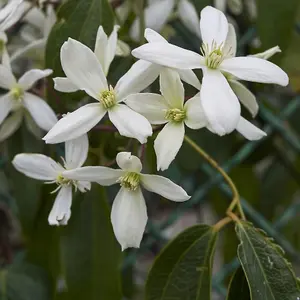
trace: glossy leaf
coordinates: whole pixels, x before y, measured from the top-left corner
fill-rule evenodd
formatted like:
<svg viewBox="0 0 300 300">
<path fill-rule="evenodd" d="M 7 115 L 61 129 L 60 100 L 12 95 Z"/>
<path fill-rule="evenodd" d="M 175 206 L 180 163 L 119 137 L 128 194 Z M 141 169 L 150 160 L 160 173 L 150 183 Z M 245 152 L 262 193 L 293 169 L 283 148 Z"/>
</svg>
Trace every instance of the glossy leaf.
<svg viewBox="0 0 300 300">
<path fill-rule="evenodd" d="M 264 232 L 258 229 L 254 228 L 252 224 L 245 222 L 238 222 L 236 225 L 236 229 L 237 235 L 241 243 L 238 245 L 238 256 L 248 281 L 252 300 L 290 300 L 300 298 L 300 292 L 295 275 L 289 262 L 285 259 L 283 250 L 273 242 L 273 240 L 267 237 Z"/>
<path fill-rule="evenodd" d="M 146 285 L 146 300 L 165 300 L 169 299 L 176 300 L 186 300 L 191 299 L 195 300 L 206 299 L 210 299 L 211 289 L 212 258 L 214 253 L 216 238 L 217 240 L 217 233 L 213 231 L 213 228 L 207 225 L 197 225 L 186 230 L 180 234 L 164 248 L 156 260 L 150 272 Z"/>
<path fill-rule="evenodd" d="M 250 293 L 247 280 L 244 273 L 243 269 L 240 266 L 234 273 L 231 279 L 228 290 L 228 294 L 226 300 L 250 300 Z"/>
</svg>

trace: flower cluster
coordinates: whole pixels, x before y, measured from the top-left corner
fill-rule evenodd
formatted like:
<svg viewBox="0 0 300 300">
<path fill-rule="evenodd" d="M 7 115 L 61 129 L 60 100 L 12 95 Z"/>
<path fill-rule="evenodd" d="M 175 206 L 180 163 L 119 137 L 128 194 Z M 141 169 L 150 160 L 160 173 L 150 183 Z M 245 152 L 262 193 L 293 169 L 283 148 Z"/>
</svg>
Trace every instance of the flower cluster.
<svg viewBox="0 0 300 300">
<path fill-rule="evenodd" d="M 209 6 L 201 10 L 200 27 L 198 17 L 191 3 L 187 0 L 164 0 L 151 2 L 145 11 L 146 25 L 151 26 L 153 12 L 157 13 L 157 5 L 165 5 L 165 9 L 159 9 L 161 16 L 156 29 L 164 24 L 176 4 L 179 16 L 189 29 L 202 39 L 201 55 L 197 53 L 172 45 L 157 32 L 149 28 L 145 29 L 145 37 L 148 43 L 132 51 L 133 56 L 138 59 L 113 87 L 107 79 L 111 63 L 116 55 L 126 55 L 129 47 L 118 39 L 119 26 L 115 25 L 111 35 L 107 36 L 102 27 L 98 29 L 95 46 L 93 50 L 76 40 L 69 38 L 61 47 L 60 58 L 65 77 L 54 78 L 55 90 L 66 93 L 84 91 L 93 101 L 64 116 L 59 120 L 46 102 L 35 94 L 28 92 L 38 80 L 50 75 L 53 70 L 41 70 L 33 69 L 27 72 L 17 81 L 14 77 L 8 52 L 3 52 L 2 63 L 0 67 L 0 86 L 9 92 L 0 98 L 0 142 L 13 134 L 25 118 L 26 124 L 33 123 L 48 133 L 42 139 L 48 144 L 65 143 L 65 155 L 60 164 L 43 154 L 17 154 L 13 161 L 14 168 L 28 176 L 57 186 L 52 193 L 58 192 L 48 220 L 50 225 L 66 225 L 71 215 L 72 194 L 73 188 L 83 193 L 89 191 L 93 182 L 105 186 L 119 184 L 120 188 L 113 203 L 111 214 L 111 220 L 116 237 L 123 249 L 130 247 L 139 247 L 147 222 L 147 210 L 141 187 L 173 201 L 182 202 L 190 198 L 182 188 L 165 177 L 142 173 L 142 163 L 140 159 L 129 152 L 119 152 L 115 158 L 120 170 L 102 166 L 83 166 L 88 156 L 89 143 L 87 133 L 95 127 L 106 115 L 121 136 L 134 139 L 143 144 L 147 143 L 148 137 L 152 136 L 154 127 L 158 133 L 153 144 L 157 159 L 157 170 L 167 170 L 183 144 L 186 126 L 194 130 L 206 128 L 213 133 L 223 136 L 236 130 L 249 140 L 258 140 L 267 134 L 241 116 L 240 102 L 250 111 L 253 117 L 258 113 L 258 106 L 255 97 L 239 80 L 288 85 L 288 78 L 286 73 L 267 59 L 281 49 L 275 47 L 256 56 L 236 57 L 236 36 L 234 28 L 221 11 Z M 38 46 L 44 46 L 51 28 L 55 21 L 55 13 L 52 7 L 46 9 L 44 33 L 37 43 L 33 38 L 26 49 Z M 0 13 L 0 29 L 4 31 L 22 1 L 12 0 Z M 183 82 L 193 86 L 198 91 L 187 102 Z M 143 92 L 159 77 L 160 93 Z M 137 19 L 130 30 L 133 38 L 139 36 Z M 201 69 L 203 73 L 202 85 L 192 69 Z M 23 55 L 24 51 L 15 54 L 15 59 Z"/>
</svg>

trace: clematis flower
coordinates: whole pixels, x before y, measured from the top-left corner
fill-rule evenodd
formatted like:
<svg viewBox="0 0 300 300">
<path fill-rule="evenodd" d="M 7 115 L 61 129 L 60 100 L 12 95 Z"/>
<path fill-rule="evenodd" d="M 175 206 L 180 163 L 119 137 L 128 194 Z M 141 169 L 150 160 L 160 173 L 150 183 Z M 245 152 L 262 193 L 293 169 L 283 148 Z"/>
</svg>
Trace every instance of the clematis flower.
<svg viewBox="0 0 300 300">
<path fill-rule="evenodd" d="M 201 68 L 203 72 L 203 79 L 200 94 L 203 109 L 213 132 L 222 135 L 232 132 L 237 126 L 240 119 L 241 108 L 238 99 L 232 90 L 224 75 L 229 74 L 234 76 L 241 80 L 245 80 L 264 83 L 273 83 L 286 86 L 289 80 L 287 75 L 284 71 L 274 64 L 268 61 L 254 57 L 233 57 L 231 48 L 226 45 L 226 40 L 228 33 L 228 23 L 224 14 L 220 11 L 207 5 L 201 12 L 200 28 L 203 41 L 203 45 L 201 49 L 202 55 L 170 44 L 156 43 L 148 43 L 132 51 L 133 56 L 138 58 L 169 67 L 183 69 L 194 69 Z"/>
<path fill-rule="evenodd" d="M 98 102 L 85 105 L 58 121 L 43 139 L 48 143 L 58 143 L 75 138 L 87 132 L 92 128 L 103 118 L 106 113 L 121 135 L 138 139 L 141 143 L 145 143 L 148 136 L 152 136 L 152 129 L 150 124 L 146 118 L 135 112 L 125 105 L 120 103 L 131 93 L 138 92 L 147 86 L 148 80 L 144 80 L 143 76 L 139 77 L 140 71 L 136 71 L 137 65 L 126 73 L 118 82 L 115 88 L 109 87 L 101 65 L 97 57 L 88 47 L 77 41 L 69 38 L 69 40 L 63 44 L 61 51 L 61 61 L 63 69 L 68 78 L 78 89 L 83 90 Z M 66 91 L 69 85 L 68 79 L 66 83 L 60 82 L 61 87 L 63 84 Z M 72 86 L 69 90 L 72 91 Z"/>
<path fill-rule="evenodd" d="M 190 31 L 194 33 L 200 38 L 200 31 L 198 27 L 199 19 L 198 14 L 193 4 L 188 0 L 178 0 L 180 1 L 172 0 L 156 0 L 154 1 L 150 1 L 149 5 L 145 9 L 144 13 L 145 17 L 145 23 L 146 27 L 150 28 L 156 31 L 161 31 L 164 26 L 167 22 L 174 9 L 177 1 L 177 10 L 179 18 L 182 22 Z M 136 18 L 130 30 L 130 36 L 134 41 L 138 41 L 140 36 L 139 18 Z"/>
<path fill-rule="evenodd" d="M 48 218 L 49 225 L 67 225 L 71 215 L 72 195 L 73 186 L 81 192 L 85 192 L 91 188 L 90 182 L 73 180 L 66 177 L 63 173 L 66 170 L 70 170 L 80 168 L 84 163 L 87 157 L 89 145 L 87 135 L 84 135 L 74 140 L 71 140 L 65 143 L 65 161 L 63 158 L 64 166 L 56 162 L 50 157 L 40 154 L 26 154 L 24 153 L 16 155 L 12 163 L 17 170 L 27 176 L 38 180 L 45 181 L 45 183 L 50 184 L 54 183 L 58 186 L 52 193 L 58 192 L 53 206 Z"/>
<path fill-rule="evenodd" d="M 146 204 L 141 189 L 142 186 L 147 190 L 158 194 L 170 200 L 178 202 L 186 201 L 190 198 L 184 190 L 170 180 L 164 177 L 156 175 L 141 174 L 142 166 L 140 159 L 128 152 L 122 152 L 117 155 L 116 160 L 118 165 L 121 169 L 118 170 L 106 167 L 84 167 L 77 169 L 65 171 L 63 175 L 74 180 L 81 180 L 95 182 L 104 186 L 108 186 L 119 183 L 121 188 L 115 198 L 113 204 L 111 214 L 111 219 L 115 235 L 123 250 L 129 247 L 139 247 L 143 236 L 148 218 Z"/>
<path fill-rule="evenodd" d="M 47 103 L 38 96 L 28 92 L 37 81 L 52 74 L 52 70 L 48 69 L 45 70 L 33 69 L 27 72 L 17 81 L 11 70 L 1 65 L 0 66 L 0 87 L 9 90 L 7 94 L 0 96 L 0 141 L 4 140 L 13 134 L 20 126 L 23 118 L 24 117 L 29 129 L 32 131 L 31 117 L 37 125 L 42 129 L 46 131 L 49 131 L 57 121 L 56 115 Z M 11 116 L 7 117 L 11 111 Z"/>
</svg>

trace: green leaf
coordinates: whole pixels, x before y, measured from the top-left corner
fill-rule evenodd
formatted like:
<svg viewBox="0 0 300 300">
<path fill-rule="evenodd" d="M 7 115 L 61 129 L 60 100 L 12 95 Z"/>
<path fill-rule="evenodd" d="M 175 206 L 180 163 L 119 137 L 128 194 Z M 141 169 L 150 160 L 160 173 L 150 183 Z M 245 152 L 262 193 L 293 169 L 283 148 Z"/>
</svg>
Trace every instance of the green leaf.
<svg viewBox="0 0 300 300">
<path fill-rule="evenodd" d="M 228 293 L 226 300 L 250 300 L 250 293 L 248 283 L 244 272 L 242 268 L 241 267 L 237 269 L 233 275 L 229 284 Z"/>
<path fill-rule="evenodd" d="M 81 299 L 97 300 L 101 299 L 118 300 L 122 299 L 121 288 L 121 276 L 120 272 L 121 262 L 121 250 L 115 239 L 110 219 L 110 214 L 104 189 L 94 185 L 92 189 L 84 198 L 81 193 L 75 200 L 72 207 L 72 215 L 67 227 L 62 229 L 61 236 L 62 263 L 68 292 L 66 299 Z"/>
<path fill-rule="evenodd" d="M 186 230 L 180 234 L 164 248 L 154 263 L 147 280 L 146 287 L 146 300 L 191 300 L 210 299 L 211 291 L 211 282 L 212 260 L 215 248 L 215 244 L 217 237 L 217 233 L 213 231 L 213 228 L 207 225 L 196 225 Z"/>
<path fill-rule="evenodd" d="M 12 264 L 9 268 L 0 270 L 0 300 L 30 300 L 34 299 L 41 300 L 51 300 L 50 286 L 48 283 L 48 279 L 46 275 L 43 270 L 33 265 L 26 263 L 20 263 L 16 264 Z"/>
<path fill-rule="evenodd" d="M 289 45 L 292 34 L 295 27 L 295 20 L 297 12 L 297 9 L 300 5 L 300 0 L 292 0 L 288 1 L 288 6 L 285 1 L 279 0 L 260 0 L 256 1 L 258 10 L 257 26 L 258 28 L 260 38 L 262 42 L 262 48 L 265 49 L 278 45 L 279 45 L 282 50 L 285 51 Z"/>
<path fill-rule="evenodd" d="M 274 243 L 272 239 L 268 238 L 264 232 L 253 227 L 253 225 L 249 223 L 240 221 L 236 225 L 236 229 L 237 235 L 241 243 L 238 245 L 238 256 L 248 281 L 250 289 L 251 299 L 256 300 L 297 300 L 300 296 L 300 291 L 297 284 L 297 280 L 289 262 L 284 257 L 284 252 L 279 246 Z"/>
</svg>

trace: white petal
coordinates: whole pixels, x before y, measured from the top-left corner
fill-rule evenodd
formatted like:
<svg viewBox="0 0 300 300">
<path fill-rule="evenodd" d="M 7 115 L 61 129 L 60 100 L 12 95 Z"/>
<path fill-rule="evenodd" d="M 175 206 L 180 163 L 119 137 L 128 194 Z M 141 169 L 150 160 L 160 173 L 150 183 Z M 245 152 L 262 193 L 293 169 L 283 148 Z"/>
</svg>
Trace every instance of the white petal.
<svg viewBox="0 0 300 300">
<path fill-rule="evenodd" d="M 202 68 L 205 64 L 204 58 L 200 55 L 195 52 L 181 48 L 177 46 L 160 42 L 161 43 L 151 43 L 145 44 L 137 48 L 132 51 L 132 55 L 137 58 L 145 60 L 161 65 L 173 68 L 184 69 L 189 69 Z"/>
<path fill-rule="evenodd" d="M 50 181 L 55 180 L 58 174 L 64 170 L 61 166 L 57 164 L 54 160 L 47 156 L 40 154 L 27 154 L 23 153 L 21 154 L 17 154 L 13 159 L 12 163 L 17 170 L 22 173 L 29 177 L 40 180 L 45 180 Z"/>
<path fill-rule="evenodd" d="M 248 121 L 242 117 L 241 117 L 238 123 L 236 130 L 246 138 L 246 139 L 251 140 L 258 140 L 267 135 L 266 133 L 258 128 Z"/>
<path fill-rule="evenodd" d="M 69 170 L 63 172 L 62 175 L 67 178 L 80 181 L 93 182 L 95 182 L 101 185 L 105 186 L 109 186 L 117 183 L 118 179 L 124 174 L 124 171 L 120 170 L 116 170 L 111 168 L 98 166 L 92 166 L 90 167 L 83 167 L 75 169 Z"/>
<path fill-rule="evenodd" d="M 43 36 L 47 39 L 53 27 L 57 20 L 56 13 L 54 8 L 53 5 L 47 5 L 46 10 L 46 18 L 44 24 Z"/>
<path fill-rule="evenodd" d="M 190 1 L 186 0 L 180 0 L 179 2 L 178 9 L 179 17 L 183 23 L 190 31 L 194 33 L 199 37 L 201 37 L 201 35 L 199 25 L 199 16 L 194 6 Z"/>
<path fill-rule="evenodd" d="M 25 93 L 24 96 L 24 105 L 31 115 L 32 117 L 39 127 L 46 131 L 48 131 L 56 124 L 57 120 L 57 118 L 55 114 L 51 108 L 44 100 L 33 94 L 29 93 Z"/>
<path fill-rule="evenodd" d="M 107 47 L 108 39 L 107 35 L 104 31 L 103 26 L 99 26 L 97 33 L 96 41 L 95 46 L 94 52 L 101 65 L 104 72 L 107 76 L 107 74 L 105 70 L 105 59 Z"/>
<path fill-rule="evenodd" d="M 89 144 L 87 133 L 75 139 L 71 140 L 70 140 L 65 143 L 65 159 L 66 163 L 65 167 L 66 169 L 70 169 L 77 168 L 82 166 L 86 160 L 88 154 Z"/>
<path fill-rule="evenodd" d="M 52 74 L 54 72 L 50 69 L 42 70 L 37 69 L 33 69 L 28 71 L 19 79 L 18 83 L 23 90 L 27 90 L 31 89 L 34 84 L 39 80 L 48 76 Z"/>
<path fill-rule="evenodd" d="M 9 90 L 15 86 L 17 82 L 15 78 L 10 69 L 2 65 L 0 65 L 0 87 Z"/>
<path fill-rule="evenodd" d="M 83 193 L 90 190 L 91 188 L 91 184 L 90 182 L 82 181 L 78 181 L 77 184 L 77 186 L 80 191 L 81 192 Z"/>
<path fill-rule="evenodd" d="M 184 107 L 186 111 L 186 116 L 185 123 L 189 128 L 194 129 L 199 129 L 205 127 L 207 124 L 207 119 L 202 106 L 200 97 L 200 93 L 199 93 L 193 97 L 186 102 Z"/>
<path fill-rule="evenodd" d="M 223 52 L 231 57 L 235 57 L 237 49 L 237 38 L 234 26 L 232 24 L 228 24 L 228 32 L 227 36 L 223 50 Z"/>
<path fill-rule="evenodd" d="M 116 157 L 116 161 L 118 165 L 122 170 L 135 172 L 140 173 L 142 169 L 142 164 L 139 158 L 133 155 L 131 155 L 131 152 L 119 152 Z"/>
<path fill-rule="evenodd" d="M 236 57 L 224 60 L 220 65 L 220 69 L 233 75 L 242 80 L 264 83 L 271 83 L 278 84 L 284 86 L 288 85 L 289 79 L 287 74 L 280 68 L 274 64 L 266 60 L 247 56 L 249 57 Z"/>
<path fill-rule="evenodd" d="M 0 13 L 0 22 L 2 22 L 7 18 L 14 13 L 17 8 L 21 3 L 24 0 L 10 0 L 5 6 L 1 8 Z"/>
<path fill-rule="evenodd" d="M 104 70 L 105 74 L 107 74 L 109 70 L 109 68 L 116 54 L 118 37 L 118 31 L 120 27 L 119 25 L 115 25 L 113 30 L 110 36 L 109 36 L 107 45 L 106 49 L 105 62 L 105 66 Z"/>
<path fill-rule="evenodd" d="M 185 123 L 181 122 L 177 124 L 172 122 L 168 123 L 165 126 L 158 135 L 154 143 L 154 147 L 157 159 L 157 170 L 166 170 L 175 158 L 178 152 L 182 145 L 184 137 L 185 132 L 184 128 L 184 124 Z"/>
<path fill-rule="evenodd" d="M 227 0 L 214 0 L 214 7 L 224 12 L 226 11 Z"/>
<path fill-rule="evenodd" d="M 219 135 L 224 135 L 233 131 L 236 127 L 239 120 L 241 108 L 238 100 L 236 96 L 231 89 L 226 79 L 218 70 L 213 70 L 207 69 L 202 71 L 204 74 L 202 84 L 202 88 L 200 92 L 200 97 L 202 102 L 202 106 L 205 114 L 210 124 L 213 131 Z"/>
<path fill-rule="evenodd" d="M 111 220 L 114 232 L 116 237 L 122 248 L 122 251 L 129 247 L 139 248 L 148 219 L 147 214 L 147 209 L 143 195 L 140 188 L 135 191 L 130 191 L 122 187 L 114 200 L 111 213 Z"/>
<path fill-rule="evenodd" d="M 183 83 L 181 82 L 179 74 L 176 71 L 169 68 L 163 68 L 161 69 L 160 78 L 160 90 L 162 94 L 166 100 L 172 108 L 177 108 L 181 109 L 183 108 L 184 98 L 184 90 Z"/>
<path fill-rule="evenodd" d="M 108 111 L 110 120 L 115 126 L 118 130 L 121 135 L 127 137 L 136 138 L 141 144 L 146 143 L 148 137 L 152 135 L 152 128 L 148 120 L 143 116 L 132 110 L 124 104 L 118 104 Z"/>
<path fill-rule="evenodd" d="M 204 43 L 210 46 L 214 41 L 218 46 L 225 42 L 227 36 L 228 30 L 228 22 L 225 15 L 220 11 L 210 6 L 206 6 L 201 12 L 200 23 L 200 27 L 202 39 Z"/>
<path fill-rule="evenodd" d="M 70 38 L 64 43 L 61 49 L 61 61 L 62 67 L 67 77 L 79 88 L 83 90 L 93 98 L 98 99 L 101 91 L 108 89 L 107 81 L 102 69 L 101 65 L 98 60 L 95 54 L 88 47 L 77 41 Z"/>
<path fill-rule="evenodd" d="M 117 56 L 126 57 L 130 55 L 131 51 L 131 49 L 129 45 L 121 40 L 117 40 L 116 53 L 115 53 Z"/>
<path fill-rule="evenodd" d="M 10 71 L 11 69 L 11 62 L 10 57 L 7 50 L 6 46 L 4 46 L 2 54 L 2 62 L 3 66 L 9 69 Z"/>
<path fill-rule="evenodd" d="M 60 190 L 57 195 L 53 206 L 48 218 L 48 221 L 50 225 L 57 225 L 55 226 L 63 225 L 67 225 L 68 221 L 69 220 L 71 215 L 72 195 L 72 186 L 63 186 Z"/>
<path fill-rule="evenodd" d="M 140 60 L 134 63 L 127 73 L 124 74 L 119 80 L 115 88 L 115 91 L 117 95 L 118 101 L 123 100 L 127 96 L 134 93 L 137 93 L 145 89 L 155 81 L 159 74 L 161 66 L 153 64 L 146 61 Z"/>
<path fill-rule="evenodd" d="M 242 104 L 247 108 L 252 115 L 252 117 L 255 117 L 257 115 L 259 107 L 254 94 L 247 88 L 242 84 L 239 82 L 235 80 L 229 80 L 229 83 L 232 89 L 239 99 Z"/>
<path fill-rule="evenodd" d="M 0 125 L 7 116 L 13 107 L 14 106 L 13 99 L 12 99 L 10 94 L 5 94 L 5 95 L 0 97 Z"/>
<path fill-rule="evenodd" d="M 61 77 L 57 77 L 53 79 L 54 83 L 54 88 L 58 91 L 67 93 L 76 92 L 78 89 L 72 82 L 70 79 Z"/>
<path fill-rule="evenodd" d="M 145 10 L 144 15 L 145 13 L 145 23 L 146 27 L 150 28 L 156 31 L 160 31 L 167 22 L 168 18 L 173 10 L 175 0 L 162 0 L 148 6 Z M 131 38 L 135 41 L 138 41 L 140 36 L 139 24 L 140 20 L 139 18 L 136 18 L 130 30 L 130 34 Z"/>
<path fill-rule="evenodd" d="M 282 52 L 279 46 L 274 46 L 276 47 L 273 47 L 263 52 L 255 54 L 256 55 L 250 55 L 250 56 L 263 59 L 268 59 L 270 58 L 277 53 L 281 53 Z"/>
<path fill-rule="evenodd" d="M 169 108 L 168 104 L 165 99 L 161 95 L 148 93 L 142 93 L 138 94 L 134 94 L 130 95 L 126 98 L 125 103 L 133 110 L 147 118 L 148 121 L 152 124 L 163 124 L 167 122 L 165 116 L 166 112 Z"/>
<path fill-rule="evenodd" d="M 98 103 L 91 103 L 93 104 L 88 104 L 80 108 L 73 112 L 68 114 L 57 122 L 54 126 L 43 139 L 47 143 L 53 144 L 63 142 L 69 140 L 74 139 L 86 133 L 98 123 L 103 117 L 106 113 L 106 110 Z"/>
<path fill-rule="evenodd" d="M 184 189 L 167 178 L 160 176 L 156 175 L 152 175 L 142 174 L 141 179 L 142 184 L 144 188 L 150 191 L 158 194 L 162 196 L 167 199 L 178 202 L 182 202 L 190 199 L 190 196 L 186 193 Z"/>
<path fill-rule="evenodd" d="M 4 121 L 0 127 L 0 142 L 4 141 L 6 139 L 12 135 L 20 126 L 23 118 L 23 114 L 22 110 L 19 110 L 15 112 Z"/>
<path fill-rule="evenodd" d="M 145 31 L 144 35 L 146 40 L 150 43 L 153 42 L 164 43 L 168 43 L 168 41 L 162 36 L 157 32 L 150 28 L 146 28 Z"/>
<path fill-rule="evenodd" d="M 195 74 L 192 70 L 187 70 L 189 69 L 184 70 L 176 69 L 177 73 L 178 72 L 181 79 L 183 81 L 193 86 L 197 89 L 200 90 L 201 88 L 201 84 L 199 80 Z"/>
</svg>

